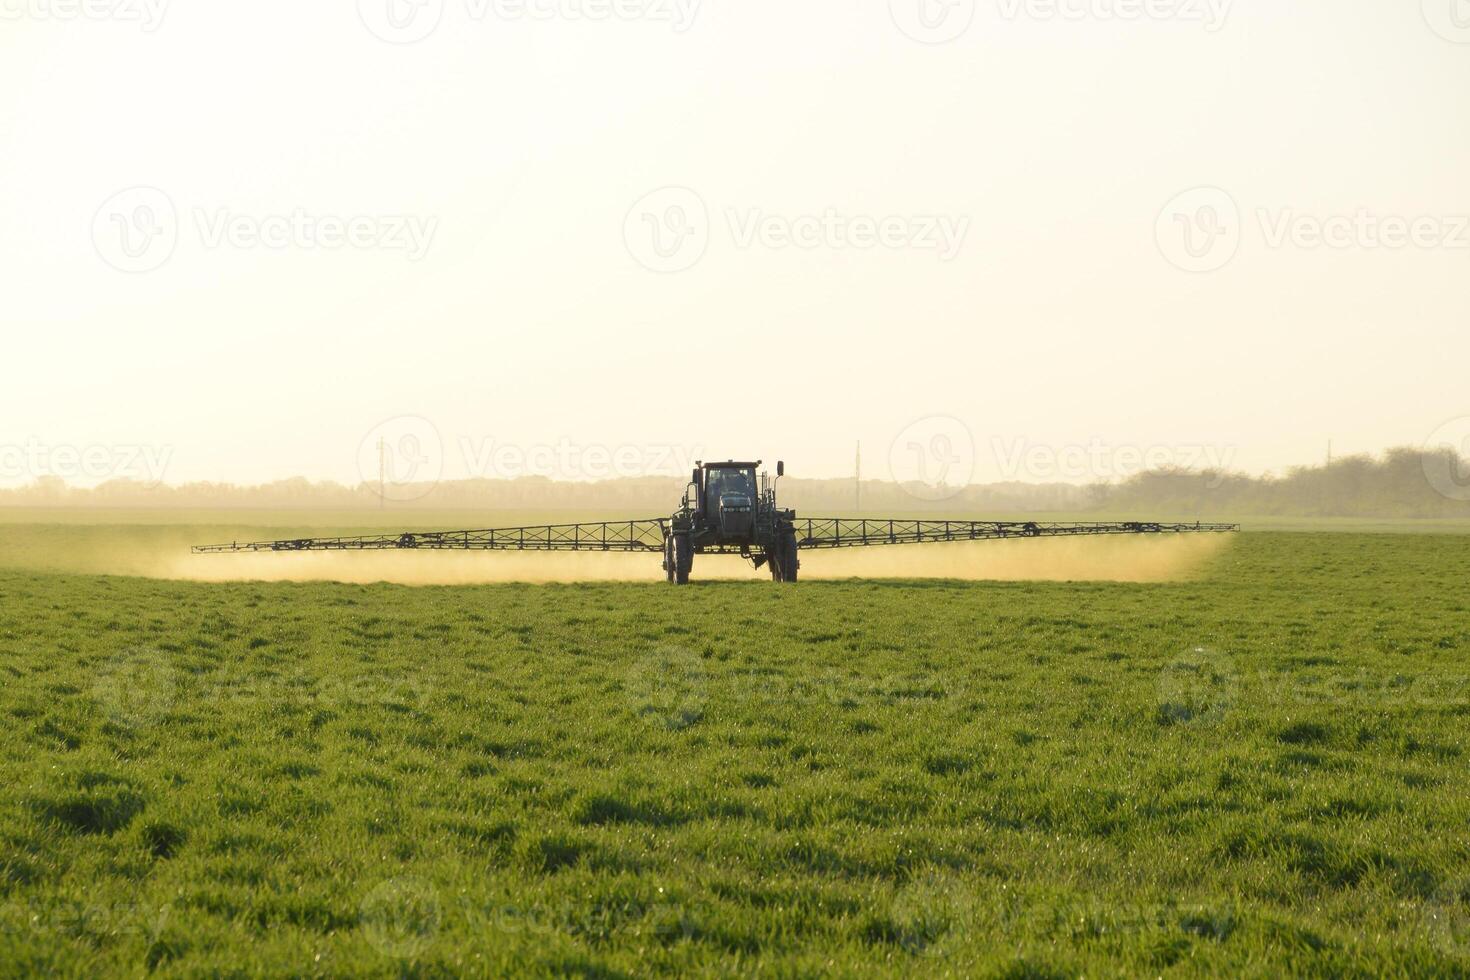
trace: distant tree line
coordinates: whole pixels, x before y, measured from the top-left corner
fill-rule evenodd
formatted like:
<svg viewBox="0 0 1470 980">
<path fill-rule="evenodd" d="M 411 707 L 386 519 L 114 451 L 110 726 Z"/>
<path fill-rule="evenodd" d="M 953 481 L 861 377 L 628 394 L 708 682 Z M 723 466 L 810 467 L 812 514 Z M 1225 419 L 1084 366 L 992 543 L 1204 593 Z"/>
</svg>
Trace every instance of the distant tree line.
<svg viewBox="0 0 1470 980">
<path fill-rule="evenodd" d="M 1141 474 L 1106 491 L 1105 508 L 1132 511 L 1154 508 L 1177 513 L 1342 517 L 1429 518 L 1470 517 L 1470 462 L 1449 450 L 1427 451 L 1415 448 L 1391 449 L 1380 458 L 1363 455 L 1339 458 L 1326 465 L 1296 467 L 1279 477 L 1252 477 L 1234 473 L 1187 471 L 1158 471 Z"/>
<path fill-rule="evenodd" d="M 1186 469 L 1148 471 L 1116 484 L 1095 485 L 1003 483 L 944 488 L 866 480 L 861 486 L 861 510 L 866 513 L 1156 512 L 1162 515 L 1224 515 L 1431 518 L 1470 517 L 1470 462 L 1452 452 L 1399 448 L 1375 458 L 1365 455 L 1340 458 L 1325 465 L 1297 467 L 1280 476 Z M 56 477 L 43 477 L 28 485 L 0 491 L 0 507 L 364 509 L 381 506 L 377 485 L 348 486 L 298 478 L 251 486 L 204 482 L 154 486 L 130 479 L 116 479 L 91 488 L 72 487 Z M 458 509 L 589 510 L 665 514 L 672 511 L 684 487 L 679 478 L 648 477 L 597 482 L 564 482 L 538 476 L 507 480 L 466 480 L 411 487 L 390 487 L 388 505 L 394 509 Z M 786 477 L 780 485 L 782 503 L 810 514 L 844 515 L 858 510 L 858 489 L 853 480 L 805 480 Z"/>
</svg>

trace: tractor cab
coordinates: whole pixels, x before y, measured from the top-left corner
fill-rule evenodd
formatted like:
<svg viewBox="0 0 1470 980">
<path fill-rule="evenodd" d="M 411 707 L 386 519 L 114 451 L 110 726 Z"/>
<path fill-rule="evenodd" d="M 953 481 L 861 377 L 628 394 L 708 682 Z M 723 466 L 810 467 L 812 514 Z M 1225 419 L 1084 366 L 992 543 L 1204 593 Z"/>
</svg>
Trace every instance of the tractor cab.
<svg viewBox="0 0 1470 980">
<path fill-rule="evenodd" d="M 749 540 L 754 527 L 760 500 L 757 477 L 759 462 L 729 462 L 703 464 L 693 474 L 690 500 L 696 515 L 696 521 L 713 534 L 716 540 L 733 542 Z"/>
</svg>

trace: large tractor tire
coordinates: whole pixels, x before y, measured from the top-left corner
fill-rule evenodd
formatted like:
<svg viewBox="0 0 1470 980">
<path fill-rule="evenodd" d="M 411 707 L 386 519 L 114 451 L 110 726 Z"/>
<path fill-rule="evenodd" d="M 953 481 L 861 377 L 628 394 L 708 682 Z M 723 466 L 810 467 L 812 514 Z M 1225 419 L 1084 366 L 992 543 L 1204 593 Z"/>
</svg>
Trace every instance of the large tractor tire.
<svg viewBox="0 0 1470 980">
<path fill-rule="evenodd" d="M 667 536 L 664 543 L 664 559 L 663 566 L 666 572 L 666 581 L 670 584 L 675 583 L 676 573 L 676 564 L 674 540 L 673 536 Z"/>
<path fill-rule="evenodd" d="M 688 585 L 694 557 L 694 550 L 690 538 L 686 535 L 675 535 L 673 539 L 674 547 L 675 584 L 680 585 Z"/>
<path fill-rule="evenodd" d="M 779 539 L 776 558 L 776 563 L 779 567 L 779 574 L 775 580 L 785 582 L 794 583 L 798 581 L 799 561 L 799 549 L 794 529 L 787 529 L 782 532 Z"/>
</svg>

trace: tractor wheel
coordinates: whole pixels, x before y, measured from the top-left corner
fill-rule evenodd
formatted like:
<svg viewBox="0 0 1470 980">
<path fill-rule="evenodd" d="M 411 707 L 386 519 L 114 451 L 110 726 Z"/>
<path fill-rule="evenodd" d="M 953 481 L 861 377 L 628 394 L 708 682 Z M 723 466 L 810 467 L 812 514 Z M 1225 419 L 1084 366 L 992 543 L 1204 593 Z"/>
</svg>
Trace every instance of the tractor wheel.
<svg viewBox="0 0 1470 980">
<path fill-rule="evenodd" d="M 675 564 L 674 541 L 673 536 L 665 537 L 664 548 L 664 561 L 663 566 L 666 572 L 666 581 L 672 585 L 675 581 Z"/>
<path fill-rule="evenodd" d="M 765 564 L 768 566 L 771 578 L 773 582 L 778 582 L 782 581 L 782 563 L 778 547 L 771 547 L 766 549 L 765 554 Z"/>
<path fill-rule="evenodd" d="M 798 581 L 799 559 L 799 548 L 794 530 L 789 529 L 782 532 L 779 543 L 778 554 L 781 569 L 779 581 L 794 583 Z"/>
<path fill-rule="evenodd" d="M 677 535 L 673 537 L 675 560 L 675 584 L 680 585 L 688 585 L 693 563 L 694 553 L 691 539 L 686 535 Z"/>
</svg>

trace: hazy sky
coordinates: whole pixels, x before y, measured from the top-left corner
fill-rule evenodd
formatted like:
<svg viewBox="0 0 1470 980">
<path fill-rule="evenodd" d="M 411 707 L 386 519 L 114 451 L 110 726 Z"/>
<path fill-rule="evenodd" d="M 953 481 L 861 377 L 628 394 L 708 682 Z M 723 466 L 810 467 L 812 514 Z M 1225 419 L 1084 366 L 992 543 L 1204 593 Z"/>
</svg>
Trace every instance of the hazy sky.
<svg viewBox="0 0 1470 980">
<path fill-rule="evenodd" d="M 376 435 L 449 476 L 546 469 L 566 478 L 603 475 L 597 448 L 623 451 L 621 469 L 657 468 L 690 455 L 783 457 L 803 477 L 849 474 L 859 439 L 869 475 L 949 465 L 961 479 L 1092 479 L 1124 474 L 1143 455 L 1262 471 L 1342 453 L 1421 443 L 1470 414 L 1470 110 L 1470 2 L 1461 0 L 1092 0 L 854 0 L 842 4 L 759 0 L 381 0 L 231 4 L 97 0 L 0 0 L 0 320 L 7 369 L 0 391 L 0 483 L 26 482 L 37 469 L 87 477 L 165 459 L 168 481 L 372 476 Z"/>
</svg>

